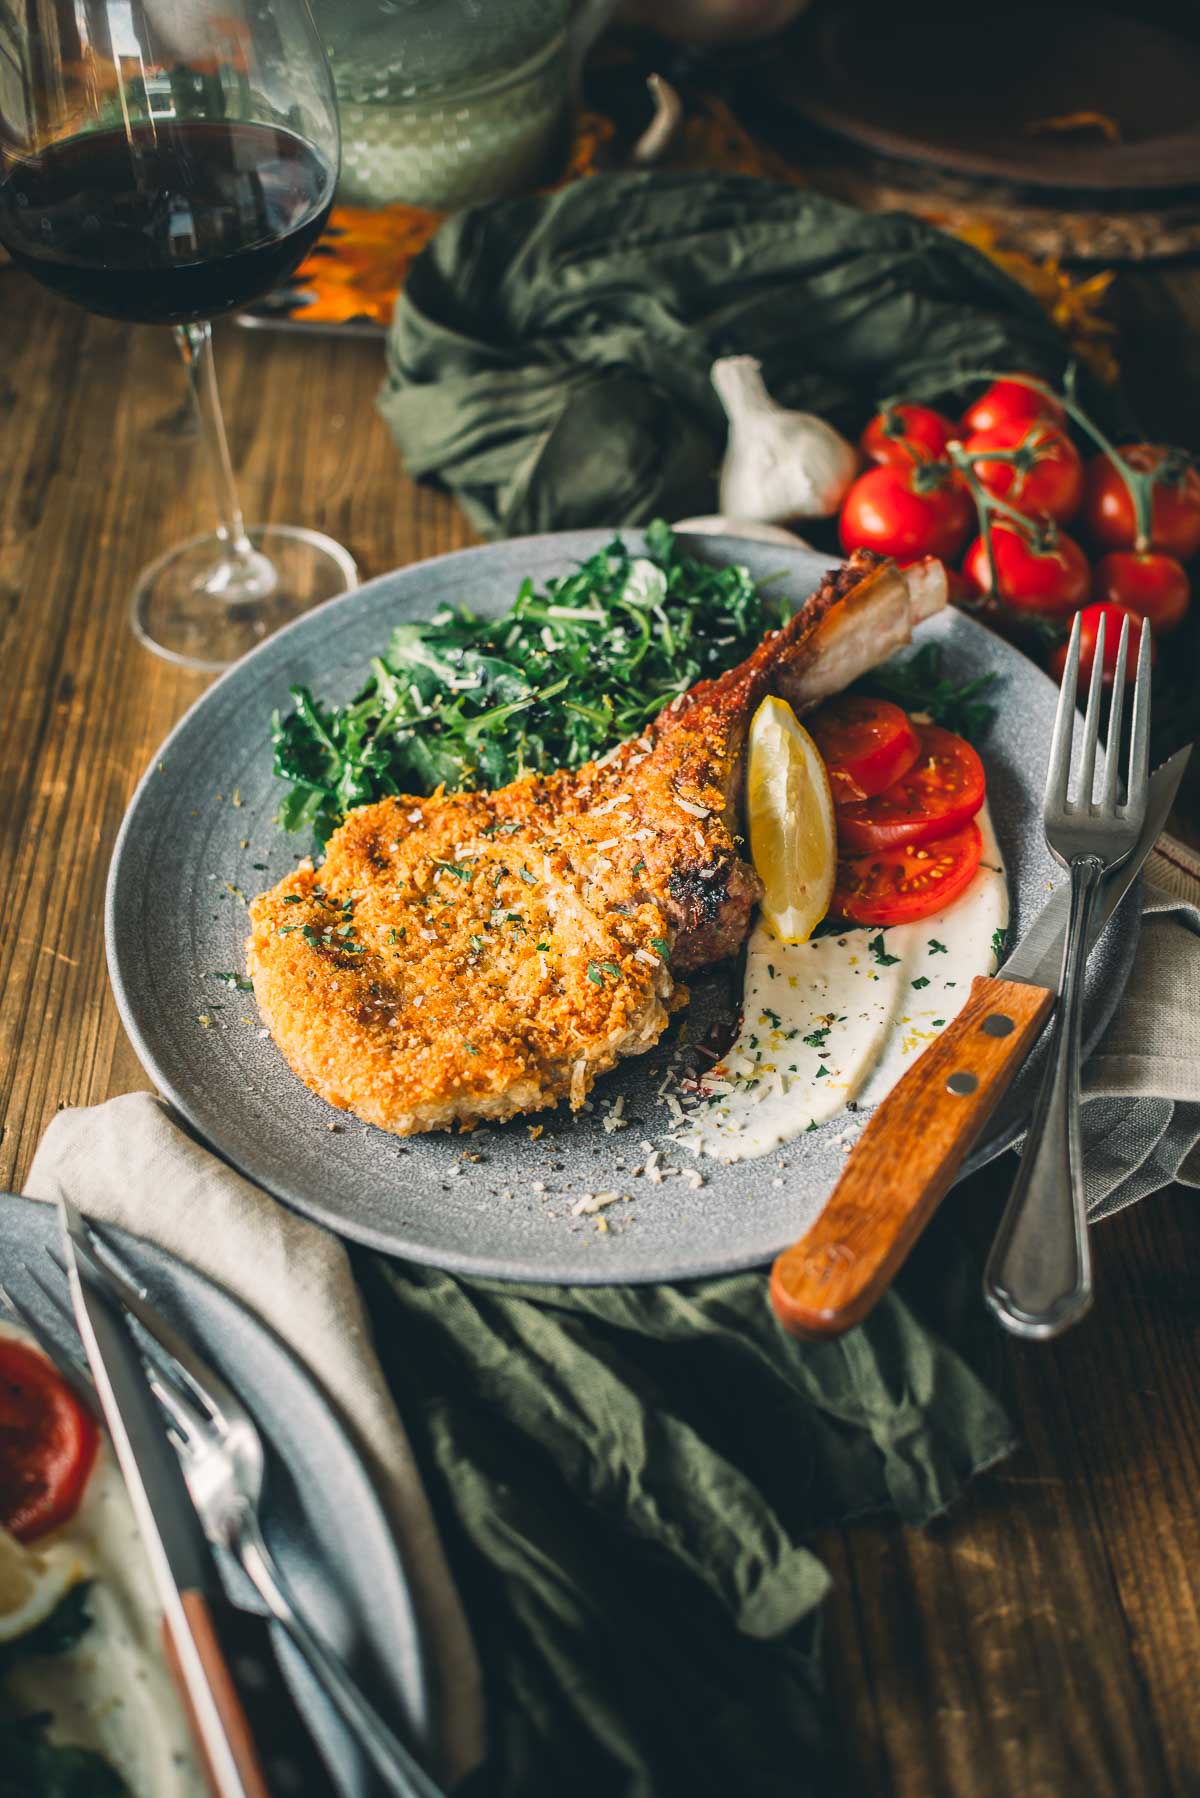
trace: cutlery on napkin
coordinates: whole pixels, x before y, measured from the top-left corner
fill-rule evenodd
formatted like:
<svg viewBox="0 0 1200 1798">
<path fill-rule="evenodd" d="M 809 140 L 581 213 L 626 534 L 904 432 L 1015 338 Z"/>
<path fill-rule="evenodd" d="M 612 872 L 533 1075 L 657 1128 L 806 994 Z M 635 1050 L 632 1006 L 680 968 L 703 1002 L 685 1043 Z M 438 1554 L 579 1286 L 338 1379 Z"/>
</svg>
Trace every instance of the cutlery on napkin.
<svg viewBox="0 0 1200 1798">
<path fill-rule="evenodd" d="M 883 1292 L 949 1187 L 1035 1041 L 1054 1004 L 1069 914 L 1069 891 L 1060 885 L 995 976 L 977 978 L 965 1007 L 880 1103 L 854 1149 L 837 1187 L 810 1230 L 774 1262 L 770 1301 L 784 1329 L 799 1336 L 835 1336 L 861 1320 Z M 1146 861 L 1162 829 L 1191 751 L 1180 750 L 1154 775 L 1145 821 L 1134 850 L 1108 881 L 1093 913 L 1089 948 Z"/>
</svg>

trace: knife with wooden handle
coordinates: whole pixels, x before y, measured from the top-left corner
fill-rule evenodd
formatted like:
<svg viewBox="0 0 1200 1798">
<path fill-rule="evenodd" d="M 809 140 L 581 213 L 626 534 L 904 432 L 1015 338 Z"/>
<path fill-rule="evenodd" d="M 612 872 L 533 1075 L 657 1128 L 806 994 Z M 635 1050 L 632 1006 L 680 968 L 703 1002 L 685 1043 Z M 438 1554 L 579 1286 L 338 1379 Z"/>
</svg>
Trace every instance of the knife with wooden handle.
<svg viewBox="0 0 1200 1798">
<path fill-rule="evenodd" d="M 83 1219 L 63 1200 L 63 1243 L 74 1311 L 103 1414 L 144 1545 L 162 1612 L 167 1662 L 179 1687 L 213 1798 L 334 1798 L 335 1788 L 275 1659 L 267 1619 L 235 1608 L 224 1593 L 137 1350 L 122 1315 L 95 1276 Z"/>
<path fill-rule="evenodd" d="M 1031 1049 L 1057 998 L 1068 911 L 1068 888 L 1057 888 L 996 976 L 976 978 L 965 1006 L 877 1107 L 859 1139 L 825 1208 L 805 1235 L 775 1260 L 770 1279 L 770 1301 L 780 1323 L 791 1335 L 808 1338 L 836 1336 L 861 1320 L 884 1292 L 949 1187 Z M 1107 881 L 1094 914 L 1089 949 L 1134 880 L 1162 831 L 1190 753 L 1190 747 L 1179 751 L 1152 776 L 1146 821 L 1134 852 Z"/>
</svg>

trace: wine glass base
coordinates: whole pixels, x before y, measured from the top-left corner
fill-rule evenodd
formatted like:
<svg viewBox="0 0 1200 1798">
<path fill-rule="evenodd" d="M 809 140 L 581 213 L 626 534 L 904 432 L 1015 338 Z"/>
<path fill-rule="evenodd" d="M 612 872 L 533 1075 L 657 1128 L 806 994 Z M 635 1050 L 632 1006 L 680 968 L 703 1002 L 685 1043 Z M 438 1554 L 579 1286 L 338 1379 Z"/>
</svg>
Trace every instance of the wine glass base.
<svg viewBox="0 0 1200 1798">
<path fill-rule="evenodd" d="M 299 526 L 251 526 L 246 533 L 253 554 L 239 556 L 224 536 L 207 532 L 164 554 L 142 572 L 134 592 L 132 621 L 135 634 L 151 651 L 177 664 L 212 671 L 226 667 L 289 622 L 318 605 L 359 585 L 356 563 L 344 548 L 323 534 Z"/>
</svg>

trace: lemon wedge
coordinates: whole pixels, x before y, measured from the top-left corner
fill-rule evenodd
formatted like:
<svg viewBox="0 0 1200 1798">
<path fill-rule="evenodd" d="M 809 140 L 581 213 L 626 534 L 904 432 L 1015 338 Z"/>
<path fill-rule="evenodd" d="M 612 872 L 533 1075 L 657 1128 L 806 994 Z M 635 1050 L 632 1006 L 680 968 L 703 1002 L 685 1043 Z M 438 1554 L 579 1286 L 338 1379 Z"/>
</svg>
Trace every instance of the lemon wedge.
<svg viewBox="0 0 1200 1798">
<path fill-rule="evenodd" d="M 58 1542 L 43 1547 L 22 1544 L 6 1530 L 0 1528 L 0 1644 L 11 1643 L 30 1632 L 49 1617 L 69 1590 L 86 1576 L 86 1567 L 78 1551 L 70 1543 Z"/>
<path fill-rule="evenodd" d="M 836 869 L 836 831 L 834 807 L 827 774 L 816 745 L 786 702 L 770 697 L 759 705 L 748 733 L 747 812 L 752 861 L 765 887 L 763 914 L 771 930 L 785 943 L 805 942 L 827 911 L 833 894 Z"/>
</svg>

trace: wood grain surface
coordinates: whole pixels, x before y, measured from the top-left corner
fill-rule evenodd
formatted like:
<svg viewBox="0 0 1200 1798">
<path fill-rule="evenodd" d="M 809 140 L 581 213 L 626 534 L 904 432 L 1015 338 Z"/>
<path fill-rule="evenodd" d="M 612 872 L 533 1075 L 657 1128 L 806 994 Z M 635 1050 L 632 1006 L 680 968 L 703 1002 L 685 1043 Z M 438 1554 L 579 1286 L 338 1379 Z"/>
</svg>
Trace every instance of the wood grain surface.
<svg viewBox="0 0 1200 1798">
<path fill-rule="evenodd" d="M 1053 1345 L 998 1342 L 999 1378 L 1027 1446 L 976 1485 L 947 1522 L 924 1534 L 869 1522 L 825 1534 L 819 1545 L 837 1580 L 826 1614 L 832 1703 L 846 1749 L 848 1790 L 907 1798 L 1152 1798 L 1200 1793 L 1200 1208 L 1193 1193 L 1176 1188 L 1095 1231 L 1097 1306 L 1081 1326 Z M 4 687 L 0 721 L 0 1186 L 19 1189 L 41 1132 L 56 1110 L 146 1086 L 108 994 L 101 926 L 106 865 L 126 800 L 160 740 L 205 683 L 142 651 L 128 630 L 128 600 L 135 571 L 166 547 L 212 522 L 170 335 L 90 318 L 0 269 L 0 633 Z M 407 482 L 373 404 L 382 362 L 376 344 L 242 333 L 227 325 L 216 336 L 230 439 L 248 518 L 311 524 L 346 542 L 366 576 L 472 540 L 451 500 Z M 1189 443 L 1200 438 L 1200 272 L 1178 269 L 1122 279 L 1123 355 L 1149 430 Z M 1003 1160 L 946 1203 L 984 1240 L 996 1224 L 1012 1169 Z M 1194 767 L 1178 825 L 1200 842 L 1200 770 Z"/>
</svg>

